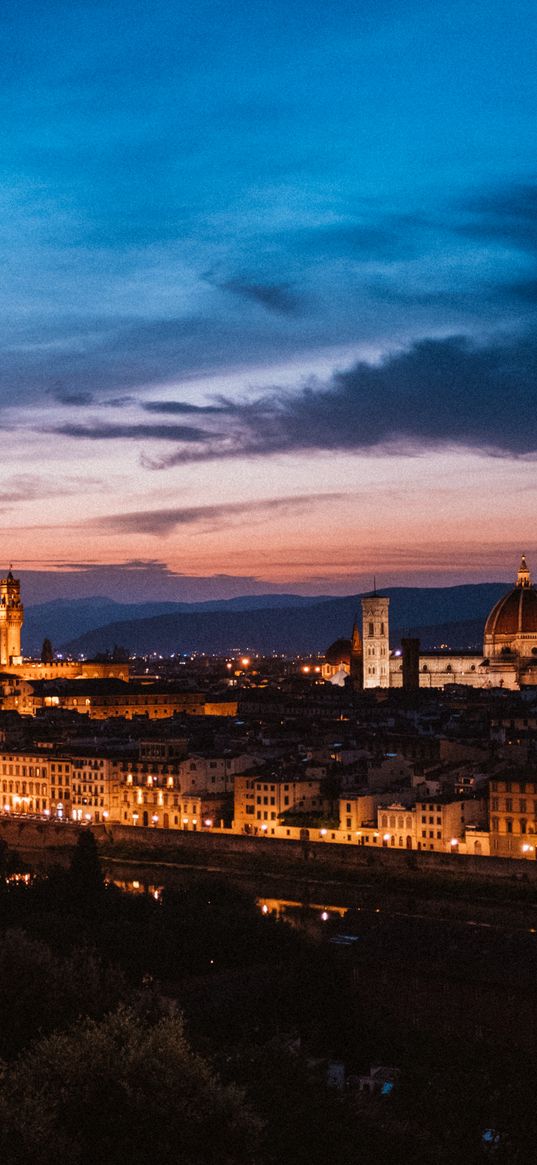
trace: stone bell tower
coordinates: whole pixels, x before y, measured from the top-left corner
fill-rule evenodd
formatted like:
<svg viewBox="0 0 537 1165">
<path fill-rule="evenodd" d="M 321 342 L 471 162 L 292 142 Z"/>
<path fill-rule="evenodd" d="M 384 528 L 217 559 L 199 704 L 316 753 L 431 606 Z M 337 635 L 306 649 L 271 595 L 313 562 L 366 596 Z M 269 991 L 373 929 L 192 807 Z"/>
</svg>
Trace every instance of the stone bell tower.
<svg viewBox="0 0 537 1165">
<path fill-rule="evenodd" d="M 24 615 L 24 610 L 20 597 L 20 580 L 14 578 L 10 568 L 7 577 L 0 579 L 0 667 L 21 662 L 21 631 Z"/>
<path fill-rule="evenodd" d="M 365 597 L 361 600 L 363 616 L 363 648 L 364 688 L 389 687 L 390 682 L 389 665 L 389 597 L 377 595 L 376 588 L 373 595 Z"/>
</svg>

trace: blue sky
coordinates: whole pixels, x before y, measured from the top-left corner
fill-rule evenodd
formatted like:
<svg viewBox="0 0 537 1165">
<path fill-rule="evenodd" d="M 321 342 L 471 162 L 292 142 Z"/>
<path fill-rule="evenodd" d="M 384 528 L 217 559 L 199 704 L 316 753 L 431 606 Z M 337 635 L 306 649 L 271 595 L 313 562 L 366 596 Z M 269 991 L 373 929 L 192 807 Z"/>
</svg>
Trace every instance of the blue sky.
<svg viewBox="0 0 537 1165">
<path fill-rule="evenodd" d="M 437 581 L 510 575 L 514 549 L 537 550 L 530 526 L 534 501 L 537 239 L 535 12 L 534 3 L 316 3 L 102 3 L 6 1 L 0 18 L 4 26 L 0 94 L 3 110 L 0 321 L 2 433 L 0 501 L 12 557 L 29 569 L 56 569 L 56 563 L 119 566 L 139 558 L 190 579 L 226 574 L 228 590 L 252 585 L 345 591 L 364 580 L 379 557 L 390 582 L 428 579 L 427 546 L 442 541 L 447 559 L 433 569 Z M 495 492 L 500 498 L 494 516 L 486 502 Z M 394 506 L 401 512 L 394 542 Z"/>
</svg>

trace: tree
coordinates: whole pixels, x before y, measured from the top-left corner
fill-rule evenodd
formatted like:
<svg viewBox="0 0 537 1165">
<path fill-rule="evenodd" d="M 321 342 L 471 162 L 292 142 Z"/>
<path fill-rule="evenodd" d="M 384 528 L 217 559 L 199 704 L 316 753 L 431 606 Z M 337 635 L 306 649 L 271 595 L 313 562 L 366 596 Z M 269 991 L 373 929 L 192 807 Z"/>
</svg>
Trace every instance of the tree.
<svg viewBox="0 0 537 1165">
<path fill-rule="evenodd" d="M 44 638 L 41 651 L 41 660 L 44 664 L 48 664 L 52 663 L 54 658 L 54 654 L 52 644 L 49 638 Z"/>
<path fill-rule="evenodd" d="M 0 1012 L 2 1019 L 0 1030 L 0 1059 L 11 1060 L 35 1040 L 37 1035 L 43 1035 L 74 1022 L 81 1014 L 98 1018 L 115 1009 L 130 993 L 124 976 L 117 967 L 105 966 L 94 952 L 85 947 L 77 948 L 68 959 L 58 959 L 44 942 L 33 938 L 23 931 L 9 929 L 0 941 Z"/>
<path fill-rule="evenodd" d="M 96 904 L 101 900 L 104 890 L 104 882 L 94 836 L 90 829 L 84 828 L 79 834 L 74 852 L 71 861 L 69 879 L 71 890 L 75 897 L 86 905 Z"/>
<path fill-rule="evenodd" d="M 224 1086 L 206 1062 L 190 1051 L 179 1016 L 168 1016 L 151 1025 L 124 1007 L 100 1022 L 83 1020 L 68 1032 L 47 1036 L 5 1072 L 0 1082 L 0 1157 L 3 1165 L 57 1165 L 58 1159 L 88 1165 L 178 1165 L 253 1165 L 260 1125 L 244 1103 L 242 1093 L 233 1085 Z"/>
</svg>

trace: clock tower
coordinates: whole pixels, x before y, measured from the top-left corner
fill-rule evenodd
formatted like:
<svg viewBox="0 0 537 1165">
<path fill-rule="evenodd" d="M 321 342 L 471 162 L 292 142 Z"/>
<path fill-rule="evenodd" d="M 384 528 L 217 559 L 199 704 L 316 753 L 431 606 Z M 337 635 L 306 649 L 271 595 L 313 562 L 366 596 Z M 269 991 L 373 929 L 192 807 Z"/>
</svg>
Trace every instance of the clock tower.
<svg viewBox="0 0 537 1165">
<path fill-rule="evenodd" d="M 7 577 L 0 579 L 0 667 L 21 662 L 21 631 L 24 615 L 24 610 L 20 597 L 20 580 L 15 579 L 10 568 Z"/>
</svg>

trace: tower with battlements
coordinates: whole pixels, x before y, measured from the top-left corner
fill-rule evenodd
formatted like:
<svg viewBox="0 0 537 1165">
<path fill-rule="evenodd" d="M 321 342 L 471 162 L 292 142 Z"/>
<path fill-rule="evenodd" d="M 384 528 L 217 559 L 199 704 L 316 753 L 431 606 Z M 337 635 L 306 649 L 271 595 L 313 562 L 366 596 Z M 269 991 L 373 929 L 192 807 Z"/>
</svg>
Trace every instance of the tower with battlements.
<svg viewBox="0 0 537 1165">
<path fill-rule="evenodd" d="M 15 579 L 10 568 L 7 577 L 0 579 L 0 667 L 7 666 L 21 661 L 21 629 L 24 617 L 24 610 L 20 596 L 20 579 Z"/>
</svg>

